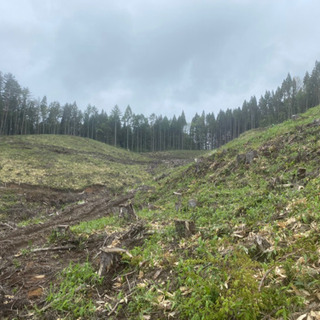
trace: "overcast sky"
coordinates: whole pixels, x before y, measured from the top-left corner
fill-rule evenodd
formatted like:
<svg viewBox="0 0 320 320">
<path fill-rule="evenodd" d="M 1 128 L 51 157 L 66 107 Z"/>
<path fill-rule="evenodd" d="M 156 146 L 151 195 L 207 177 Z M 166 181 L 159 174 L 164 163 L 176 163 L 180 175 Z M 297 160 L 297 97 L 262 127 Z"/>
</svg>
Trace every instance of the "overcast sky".
<svg viewBox="0 0 320 320">
<path fill-rule="evenodd" d="M 35 98 L 46 95 L 49 103 L 55 100 L 62 104 L 75 101 L 83 111 L 89 103 L 108 112 L 117 104 L 123 112 L 129 103 L 134 112 L 148 116 L 152 113 L 178 117 L 184 109 L 188 122 L 198 112 L 217 112 L 221 109 L 240 107 L 245 99 L 249 100 L 252 95 L 259 97 L 267 90 L 276 89 L 289 72 L 294 76 L 302 78 L 307 70 L 311 71 L 316 60 L 320 60 L 319 26 L 320 0 L 131 0 L 0 0 L 0 71 L 14 74 L 21 86 L 29 88 Z"/>
</svg>

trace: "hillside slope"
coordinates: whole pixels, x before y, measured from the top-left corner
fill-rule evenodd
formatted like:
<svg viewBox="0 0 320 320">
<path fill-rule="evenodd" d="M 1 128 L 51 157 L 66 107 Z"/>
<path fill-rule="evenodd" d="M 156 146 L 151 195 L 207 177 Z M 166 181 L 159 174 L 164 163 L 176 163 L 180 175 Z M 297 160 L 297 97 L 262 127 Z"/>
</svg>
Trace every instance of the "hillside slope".
<svg viewBox="0 0 320 320">
<path fill-rule="evenodd" d="M 127 193 L 123 189 L 122 194 L 94 193 L 90 197 L 76 198 L 78 202 L 60 209 L 54 224 L 43 224 L 38 228 L 46 230 L 28 239 L 29 227 L 22 228 L 9 224 L 0 242 L 7 250 L 0 260 L 0 302 L 8 317 L 13 309 L 22 312 L 25 318 L 104 319 L 245 319 L 319 319 L 320 315 L 320 137 L 320 105 L 295 119 L 277 126 L 248 132 L 221 148 L 196 159 L 192 164 L 178 165 L 173 154 L 160 154 L 136 161 L 149 167 L 142 185 Z M 113 255 L 103 278 L 98 278 L 96 273 L 103 259 L 101 248 L 125 249 L 130 254 Z M 132 203 L 137 217 L 123 216 L 122 208 L 130 209 Z M 68 225 L 68 232 L 61 234 L 56 232 L 58 224 Z M 24 243 L 13 240 L 20 232 L 26 236 Z M 174 168 L 161 172 L 166 161 Z M 155 165 L 155 159 L 164 161 L 160 166 Z M 190 159 L 191 154 L 181 157 Z M 45 257 L 39 249 L 44 249 Z M 84 195 L 76 192 L 77 197 Z"/>
<path fill-rule="evenodd" d="M 32 306 L 46 302 L 42 299 L 49 296 L 51 283 L 59 283 L 59 273 L 72 262 L 84 262 L 96 254 L 100 243 L 110 222 L 115 222 L 120 206 L 126 206 L 132 201 L 137 190 L 153 190 L 146 183 L 156 184 L 182 164 L 189 163 L 198 152 L 184 152 L 178 155 L 174 152 L 151 154 L 136 154 L 91 140 L 71 136 L 35 135 L 31 136 L 20 136 L 0 137 L 0 319 L 12 319 L 18 314 L 32 319 L 36 317 Z M 50 310 L 44 315 L 38 317 L 50 318 Z M 67 232 L 61 234 L 61 228 Z"/>
<path fill-rule="evenodd" d="M 320 224 L 320 107 L 316 107 L 297 118 L 277 126 L 248 132 L 184 170 L 168 178 L 155 193 L 146 198 L 141 195 L 140 204 L 152 203 L 156 211 L 142 210 L 139 214 L 157 227 L 157 234 L 141 249 L 135 250 L 135 254 L 148 261 L 143 269 L 144 274 L 160 271 L 165 275 L 156 281 L 149 280 L 129 304 L 129 308 L 141 316 L 145 309 L 162 310 L 163 316 L 184 319 L 296 319 L 300 316 L 310 319 L 320 319 L 320 260 L 319 256 Z M 194 221 L 198 231 L 189 238 L 179 238 L 174 223 L 175 219 Z"/>
<path fill-rule="evenodd" d="M 0 183 L 5 183 L 26 184 L 59 189 L 82 190 L 86 187 L 94 185 L 107 186 L 112 190 L 136 183 L 140 183 L 149 177 L 145 169 L 151 160 L 141 155 L 116 148 L 93 140 L 73 136 L 55 135 L 30 135 L 28 136 L 8 136 L 0 138 Z"/>
<path fill-rule="evenodd" d="M 178 319 L 296 319 L 300 316 L 310 319 L 318 319 L 320 307 L 320 260 L 319 256 L 320 226 L 320 107 L 315 107 L 299 117 L 277 126 L 249 132 L 178 173 L 167 178 L 154 194 L 137 196 L 137 206 L 149 203 L 149 207 L 139 212 L 140 216 L 147 219 L 156 233 L 145 246 L 134 251 L 144 266 L 139 271 L 153 276 L 162 272 L 155 282 L 153 277 L 147 279 L 128 305 L 128 309 L 141 317 L 148 309 L 151 316 L 153 311 L 164 318 L 171 316 Z M 189 238 L 180 238 L 175 227 L 175 220 L 194 221 L 198 231 Z M 150 212 L 150 202 L 155 210 Z"/>
</svg>

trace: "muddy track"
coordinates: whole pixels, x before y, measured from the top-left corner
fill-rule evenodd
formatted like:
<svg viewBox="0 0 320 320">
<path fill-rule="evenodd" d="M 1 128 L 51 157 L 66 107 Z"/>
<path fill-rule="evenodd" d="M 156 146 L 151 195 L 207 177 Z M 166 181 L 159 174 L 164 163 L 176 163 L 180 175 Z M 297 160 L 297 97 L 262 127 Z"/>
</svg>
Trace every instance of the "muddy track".
<svg viewBox="0 0 320 320">
<path fill-rule="evenodd" d="M 73 225 L 83 221 L 105 216 L 112 212 L 112 208 L 133 198 L 134 192 L 123 195 L 115 196 L 106 194 L 102 192 L 100 194 L 92 196 L 89 195 L 87 199 L 84 199 L 85 203 L 71 205 L 64 210 L 58 213 L 58 215 L 52 216 L 50 220 L 42 224 L 33 225 L 26 227 L 17 228 L 13 230 L 8 229 L 0 237 L 0 257 L 11 255 L 15 253 L 20 249 L 31 243 L 35 245 L 47 238 L 55 227 L 59 225 Z"/>
</svg>

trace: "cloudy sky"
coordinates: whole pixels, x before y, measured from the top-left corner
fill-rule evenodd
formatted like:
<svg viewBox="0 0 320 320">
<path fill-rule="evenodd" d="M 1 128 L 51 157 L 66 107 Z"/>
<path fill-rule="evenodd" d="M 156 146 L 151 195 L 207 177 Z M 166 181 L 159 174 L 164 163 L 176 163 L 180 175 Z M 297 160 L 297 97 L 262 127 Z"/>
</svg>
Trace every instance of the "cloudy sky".
<svg viewBox="0 0 320 320">
<path fill-rule="evenodd" d="M 319 18 L 320 0 L 101 0 L 0 0 L 0 71 L 13 74 L 21 85 L 29 88 L 35 98 L 46 95 L 49 102 L 56 100 L 62 104 L 76 101 L 79 108 L 84 109 L 89 103 L 109 112 L 116 103 L 123 111 L 129 103 L 135 113 L 166 115 L 170 117 L 174 114 L 180 115 L 183 109 L 189 121 L 196 112 L 213 112 L 217 114 L 220 109 L 235 108 L 242 105 L 243 101 L 255 94 L 258 98 L 267 90 L 276 89 L 289 72 L 294 76 L 302 78 L 307 70 L 311 71 L 316 60 L 320 60 L 320 47 L 319 43 L 320 27 Z"/>
</svg>

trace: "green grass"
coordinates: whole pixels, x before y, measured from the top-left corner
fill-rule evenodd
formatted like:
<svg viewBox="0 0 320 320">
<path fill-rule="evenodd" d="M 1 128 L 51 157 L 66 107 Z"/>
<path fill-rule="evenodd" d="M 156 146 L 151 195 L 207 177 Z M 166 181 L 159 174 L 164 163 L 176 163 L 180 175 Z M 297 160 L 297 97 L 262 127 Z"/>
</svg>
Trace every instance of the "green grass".
<svg viewBox="0 0 320 320">
<path fill-rule="evenodd" d="M 25 226 L 40 224 L 44 222 L 44 219 L 42 218 L 37 217 L 33 218 L 25 220 L 22 221 L 17 224 L 18 227 L 27 227 Z"/>
<path fill-rule="evenodd" d="M 109 227 L 108 230 L 110 231 L 114 231 L 120 228 L 121 222 L 120 220 L 113 216 L 109 216 L 105 217 L 101 217 L 103 218 L 96 219 L 89 221 L 84 221 L 78 224 L 71 227 L 71 231 L 77 234 L 84 234 L 89 235 L 95 233 L 97 233 Z"/>
<path fill-rule="evenodd" d="M 310 110 L 297 121 L 290 121 L 266 129 L 250 131 L 216 151 L 204 157 L 197 168 L 195 163 L 175 171 L 162 182 L 152 194 L 138 194 L 137 204 L 152 203 L 156 209 L 152 211 L 144 209 L 137 213 L 156 227 L 163 226 L 159 233 L 141 247 L 133 251 L 140 260 L 149 262 L 139 269 L 147 274 L 162 267 L 170 276 L 138 289 L 128 308 L 132 313 L 132 319 L 143 316 L 146 309 L 148 314 L 161 314 L 164 319 L 172 312 L 180 319 L 261 319 L 269 317 L 277 319 L 289 319 L 292 314 L 301 315 L 307 306 L 317 299 L 315 294 L 320 288 L 316 258 L 318 252 L 320 223 L 320 178 L 318 166 L 320 147 L 319 139 L 320 127 L 310 125 L 315 118 L 320 118 L 320 106 Z M 174 222 L 175 218 L 195 220 L 199 233 L 188 239 L 178 239 L 174 232 Z M 236 155 L 257 149 L 259 157 L 250 164 L 237 163 Z M 164 287 L 170 287 L 168 309 L 163 308 L 156 293 Z M 268 250 L 261 250 L 253 239 L 258 236 L 268 242 Z M 307 176 L 299 180 L 296 175 L 299 168 L 306 168 Z M 196 199 L 198 204 L 194 209 L 188 207 L 189 199 Z M 176 201 L 181 201 L 180 211 L 175 210 Z M 174 192 L 182 193 L 180 199 Z M 292 183 L 293 188 L 285 186 Z"/>
<path fill-rule="evenodd" d="M 66 316 L 66 319 L 89 318 L 94 315 L 95 309 L 96 311 L 95 302 L 90 297 L 90 292 L 94 290 L 94 286 L 101 284 L 103 282 L 103 278 L 99 278 L 95 271 L 89 262 L 82 264 L 76 264 L 70 263 L 70 265 L 62 271 L 59 278 L 60 282 L 59 286 L 52 284 L 51 288 L 46 300 L 50 304 L 53 309 Z"/>
<path fill-rule="evenodd" d="M 310 110 L 295 121 L 291 120 L 276 126 L 247 132 L 221 148 L 209 153 L 203 153 L 201 160 L 178 168 L 172 168 L 164 164 L 155 169 L 153 174 L 147 174 L 145 170 L 152 157 L 175 160 L 178 156 L 174 152 L 152 155 L 136 155 L 133 164 L 115 163 L 109 159 L 130 155 L 119 150 L 97 144 L 85 146 L 86 152 L 81 151 L 86 160 L 81 160 L 76 152 L 61 154 L 55 158 L 57 163 L 61 162 L 61 173 L 64 166 L 73 171 L 71 163 L 78 159 L 78 164 L 89 161 L 85 171 L 92 167 L 91 182 L 104 184 L 115 183 L 115 171 L 122 187 L 139 180 L 155 189 L 138 191 L 133 202 L 138 216 L 147 222 L 150 233 L 131 250 L 133 258 L 125 261 L 125 281 L 131 291 L 108 291 L 108 295 L 113 295 L 115 309 L 111 316 L 133 319 L 233 319 L 237 320 L 274 319 L 294 319 L 318 306 L 320 287 L 319 269 L 320 219 L 320 176 L 319 167 L 320 145 L 320 126 L 312 126 L 314 119 L 320 118 L 320 106 Z M 95 318 L 95 308 L 90 296 L 91 289 L 100 283 L 96 278 L 92 267 L 87 263 L 83 265 L 72 265 L 63 272 L 58 286 L 53 286 L 47 301 L 60 314 L 72 317 Z M 84 222 L 70 228 L 73 233 L 88 235 L 96 233 L 123 231 L 124 225 L 115 215 Z M 180 238 L 175 231 L 175 219 L 194 220 L 198 232 L 188 238 Z M 250 165 L 237 160 L 237 156 L 256 149 L 258 156 Z M 78 189 L 86 185 L 82 169 L 75 166 L 73 174 Z M 77 142 L 68 136 L 64 142 L 51 142 L 56 147 L 70 148 L 69 139 L 77 146 Z M 297 178 L 298 168 L 306 168 L 306 177 Z M 167 175 L 158 181 L 153 181 L 153 176 L 160 174 L 163 169 Z M 99 145 L 103 150 L 93 158 L 93 150 Z M 26 149 L 25 158 L 30 162 L 32 158 L 29 153 L 34 149 Z M 198 202 L 195 208 L 189 206 L 189 199 L 194 199 Z M 194 153 L 180 155 L 183 159 L 195 157 Z M 11 149 L 7 145 L 4 149 L 8 152 L 17 152 L 16 146 Z M 123 170 L 129 170 L 133 177 L 129 179 Z M 68 179 L 65 186 L 73 184 Z M 110 312 L 110 306 L 106 305 L 106 311 Z M 108 151 L 116 153 L 110 156 Z M 103 153 L 109 160 L 103 159 Z M 31 167 L 38 170 L 35 164 Z"/>
<path fill-rule="evenodd" d="M 113 190 L 140 183 L 150 177 L 146 170 L 149 163 L 150 159 L 134 153 L 131 153 L 121 149 L 115 148 L 93 140 L 70 136 L 39 135 L 41 136 L 31 135 L 33 136 L 19 136 L 1 137 L 0 142 L 0 151 L 1 155 L 0 164 L 0 182 L 5 183 L 28 184 L 54 188 L 59 189 L 67 189 L 80 190 L 92 185 L 98 185 L 105 186 Z"/>
<path fill-rule="evenodd" d="M 6 220 L 8 212 L 9 213 L 16 205 L 17 200 L 18 202 L 18 196 L 11 190 L 0 190 L 0 221 Z"/>
</svg>

